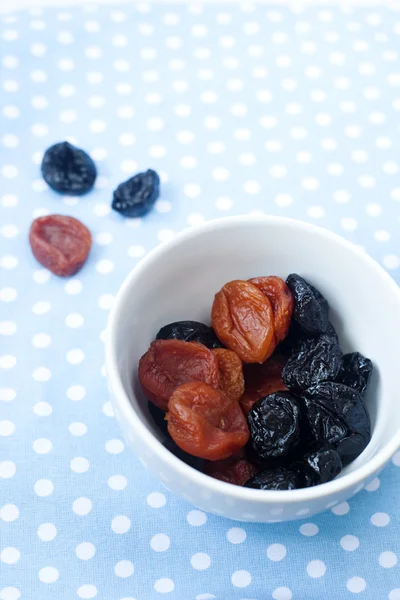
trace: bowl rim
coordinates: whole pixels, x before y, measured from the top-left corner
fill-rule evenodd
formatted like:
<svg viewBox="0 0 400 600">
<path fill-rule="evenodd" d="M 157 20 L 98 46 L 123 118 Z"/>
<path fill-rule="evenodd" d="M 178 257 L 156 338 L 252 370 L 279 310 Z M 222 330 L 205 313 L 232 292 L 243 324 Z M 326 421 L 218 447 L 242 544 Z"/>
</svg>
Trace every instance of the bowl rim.
<svg viewBox="0 0 400 600">
<path fill-rule="evenodd" d="M 329 239 L 345 248 L 371 267 L 387 284 L 400 303 L 400 289 L 394 280 L 383 267 L 363 250 L 339 235 L 319 226 L 297 219 L 271 215 L 238 215 L 208 221 L 198 226 L 188 228 L 179 233 L 171 240 L 159 245 L 152 250 L 132 269 L 123 282 L 117 294 L 108 319 L 105 348 L 106 352 L 106 371 L 114 401 L 132 430 L 137 432 L 161 462 L 165 463 L 186 480 L 207 490 L 210 494 L 217 493 L 253 503 L 275 503 L 290 504 L 320 500 L 333 494 L 339 494 L 349 488 L 366 482 L 370 477 L 380 471 L 400 447 L 400 428 L 385 445 L 363 465 L 337 479 L 314 487 L 295 490 L 260 490 L 238 486 L 215 479 L 189 466 L 165 448 L 141 420 L 132 406 L 122 384 L 117 365 L 116 351 L 116 334 L 120 307 L 130 290 L 135 280 L 162 255 L 192 238 L 216 229 L 223 229 L 242 224 L 258 226 L 263 223 L 270 225 L 276 224 L 298 229 Z"/>
</svg>

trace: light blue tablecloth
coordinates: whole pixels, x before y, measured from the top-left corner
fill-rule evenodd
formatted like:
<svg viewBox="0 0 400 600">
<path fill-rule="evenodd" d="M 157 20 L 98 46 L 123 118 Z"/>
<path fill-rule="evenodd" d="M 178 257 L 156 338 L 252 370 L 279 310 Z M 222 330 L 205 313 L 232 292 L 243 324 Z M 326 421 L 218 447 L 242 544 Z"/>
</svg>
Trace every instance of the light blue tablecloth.
<svg viewBox="0 0 400 600">
<path fill-rule="evenodd" d="M 32 11 L 2 17 L 2 86 L 0 331 L 1 335 L 0 450 L 0 600 L 72 600 L 76 598 L 106 600 L 155 600 L 164 596 L 177 600 L 269 600 L 337 600 L 358 596 L 370 600 L 400 600 L 400 511 L 400 456 L 357 497 L 312 520 L 272 526 L 238 524 L 197 511 L 162 488 L 124 446 L 109 403 L 103 367 L 103 332 L 113 297 L 126 274 L 148 250 L 188 226 L 222 215 L 257 212 L 288 215 L 325 225 L 361 245 L 399 279 L 400 251 L 398 241 L 400 206 L 399 158 L 400 14 L 388 9 L 293 9 L 217 4 L 211 6 L 149 5 Z M 89 261 L 76 277 L 65 281 L 50 275 L 32 258 L 26 235 L 33 217 L 50 212 L 73 214 L 91 228 L 95 241 Z M 80 199 L 61 197 L 47 188 L 40 176 L 39 165 L 44 148 L 67 137 L 91 152 L 100 169 L 95 192 Z M 142 220 L 124 220 L 109 210 L 112 191 L 121 180 L 149 166 L 161 172 L 163 193 L 154 212 Z"/>
</svg>

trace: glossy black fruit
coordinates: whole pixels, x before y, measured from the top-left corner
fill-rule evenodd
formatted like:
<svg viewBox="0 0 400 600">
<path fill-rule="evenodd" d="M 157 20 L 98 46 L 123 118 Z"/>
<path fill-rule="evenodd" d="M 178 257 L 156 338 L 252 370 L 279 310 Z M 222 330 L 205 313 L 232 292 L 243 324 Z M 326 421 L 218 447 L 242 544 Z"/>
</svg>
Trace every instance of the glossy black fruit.
<svg viewBox="0 0 400 600">
<path fill-rule="evenodd" d="M 162 327 L 157 334 L 156 339 L 176 339 L 188 342 L 197 342 L 202 344 L 211 349 L 219 348 L 223 347 L 221 343 L 218 339 L 212 327 L 206 325 L 202 323 L 194 321 L 180 321 L 168 324 Z"/>
<path fill-rule="evenodd" d="M 320 448 L 329 444 L 334 444 L 345 438 L 348 433 L 348 429 L 345 423 L 335 414 L 332 411 L 316 401 L 305 397 L 303 400 L 303 408 L 306 421 L 308 425 L 307 429 L 310 436 L 309 442 L 312 447 Z"/>
<path fill-rule="evenodd" d="M 341 460 L 338 452 L 332 448 L 322 448 L 322 449 L 307 453 L 304 457 L 302 461 L 298 463 L 300 469 L 304 474 L 305 479 L 308 488 L 311 485 L 316 485 L 328 482 L 335 478 L 340 472 L 342 468 Z"/>
<path fill-rule="evenodd" d="M 342 367 L 337 377 L 337 381 L 357 390 L 360 394 L 364 395 L 369 384 L 373 368 L 372 361 L 361 354 L 362 353 L 354 352 L 343 356 L 343 362 Z"/>
<path fill-rule="evenodd" d="M 112 208 L 125 217 L 140 217 L 148 213 L 153 207 L 159 195 L 160 179 L 158 174 L 149 168 L 146 172 L 140 173 L 132 177 L 118 186 L 113 194 Z"/>
<path fill-rule="evenodd" d="M 283 467 L 281 468 L 269 468 L 264 470 L 253 477 L 245 483 L 245 487 L 264 490 L 291 490 L 303 487 L 303 482 L 298 472 Z"/>
<path fill-rule="evenodd" d="M 62 194 L 77 196 L 82 195 L 90 191 L 93 187 L 97 174 L 96 166 L 93 160 L 84 150 L 80 149 L 65 141 L 54 145 L 47 149 L 42 160 L 41 169 L 42 175 L 47 184 L 54 190 Z"/>
<path fill-rule="evenodd" d="M 292 274 L 287 278 L 286 282 L 293 294 L 295 303 L 293 317 L 303 331 L 310 335 L 317 335 L 325 332 L 328 326 L 328 321 L 329 305 L 327 301 L 317 289 L 297 274 Z"/>
</svg>

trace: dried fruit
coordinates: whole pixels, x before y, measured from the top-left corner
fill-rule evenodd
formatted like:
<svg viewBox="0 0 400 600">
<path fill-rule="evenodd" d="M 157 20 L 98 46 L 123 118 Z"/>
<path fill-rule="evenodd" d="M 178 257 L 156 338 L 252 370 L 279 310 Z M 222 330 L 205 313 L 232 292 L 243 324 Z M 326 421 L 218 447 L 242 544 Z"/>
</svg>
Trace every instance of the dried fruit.
<svg viewBox="0 0 400 600">
<path fill-rule="evenodd" d="M 293 294 L 294 298 L 294 307 L 293 316 L 295 320 L 304 332 L 310 335 L 317 335 L 325 332 L 328 326 L 328 322 L 329 304 L 319 291 L 300 276 L 296 274 L 292 274 L 287 278 L 286 282 Z"/>
<path fill-rule="evenodd" d="M 350 434 L 350 435 L 339 441 L 336 445 L 337 452 L 339 453 L 342 463 L 343 467 L 347 466 L 351 462 L 354 460 L 362 453 L 369 443 L 370 437 L 366 437 L 362 435 L 356 434 Z"/>
<path fill-rule="evenodd" d="M 243 373 L 242 362 L 236 353 L 230 350 L 224 349 L 215 349 L 211 352 L 217 357 L 220 376 L 220 389 L 227 397 L 234 401 L 238 402 L 241 398 L 244 392 L 244 377 Z"/>
<path fill-rule="evenodd" d="M 342 468 L 342 465 L 340 457 L 337 451 L 332 448 L 324 448 L 307 453 L 302 460 L 302 461 L 298 463 L 298 467 L 304 474 L 306 486 L 322 484 L 332 480 L 339 474 Z"/>
<path fill-rule="evenodd" d="M 168 405 L 168 431 L 173 439 L 181 449 L 195 456 L 209 460 L 219 460 L 227 458 L 237 452 L 247 443 L 249 436 L 247 423 L 238 403 L 227 398 L 223 393 L 204 383 L 197 381 L 182 385 L 176 389 L 171 396 Z"/>
<path fill-rule="evenodd" d="M 213 353 L 203 345 L 193 342 L 186 342 L 178 340 L 157 340 L 151 343 L 149 350 L 139 360 L 139 380 L 148 399 L 166 412 L 168 405 L 168 401 L 175 388 L 190 381 L 203 381 L 216 388 L 220 385 L 220 379 L 217 360 Z"/>
<path fill-rule="evenodd" d="M 158 174 L 149 168 L 146 172 L 140 173 L 132 177 L 118 186 L 113 194 L 112 208 L 123 216 L 136 218 L 143 216 L 149 212 L 153 207 L 159 195 L 160 179 Z"/>
<path fill-rule="evenodd" d="M 279 391 L 257 401 L 247 415 L 251 434 L 251 445 L 255 453 L 262 459 L 267 460 L 289 456 L 298 446 L 300 442 L 300 410 L 298 402 L 294 396 L 288 392 L 283 391 Z"/>
<path fill-rule="evenodd" d="M 72 217 L 61 215 L 49 215 L 35 219 L 32 223 L 29 234 L 29 240 L 33 255 L 40 264 L 56 275 L 63 277 L 73 275 L 79 271 L 87 259 L 92 243 L 92 239 L 89 229 L 78 220 Z"/>
<path fill-rule="evenodd" d="M 216 294 L 212 309 L 212 325 L 218 337 L 226 347 L 236 352 L 244 362 L 253 363 L 262 363 L 271 355 L 274 349 L 274 324 L 272 306 L 267 297 L 254 285 L 244 281 L 237 280 L 228 283 Z"/>
<path fill-rule="evenodd" d="M 65 141 L 54 145 L 47 149 L 42 160 L 41 169 L 42 175 L 47 184 L 54 190 L 62 194 L 74 195 L 82 195 L 90 191 L 94 184 L 97 174 L 96 166 L 93 160 L 84 150 L 80 149 Z"/>
<path fill-rule="evenodd" d="M 225 482 L 237 485 L 242 486 L 259 471 L 259 468 L 244 458 L 238 458 L 232 457 L 224 460 L 214 461 L 205 461 L 204 466 L 204 473 L 212 477 Z"/>
<path fill-rule="evenodd" d="M 369 384 L 373 368 L 372 361 L 361 354 L 357 352 L 353 352 L 343 356 L 343 364 L 337 378 L 337 381 L 357 390 L 360 394 L 364 395 Z"/>
<path fill-rule="evenodd" d="M 294 391 L 299 392 L 308 388 L 320 382 L 336 379 L 342 365 L 342 353 L 336 338 L 323 334 L 317 337 L 311 338 L 304 338 L 300 343 L 299 347 L 295 347 L 284 368 L 283 367 L 282 378 L 287 387 Z"/>
<path fill-rule="evenodd" d="M 328 444 L 335 444 L 346 437 L 348 429 L 345 423 L 335 414 L 329 409 L 315 401 L 305 397 L 303 399 L 304 413 L 308 426 L 308 430 L 311 435 L 312 440 L 311 445 L 315 447 L 322 447 Z"/>
<path fill-rule="evenodd" d="M 285 363 L 284 357 L 275 354 L 262 365 L 256 364 L 250 365 L 246 365 L 244 370 L 245 378 L 245 390 L 240 402 L 244 414 L 247 415 L 252 406 L 256 401 L 277 391 L 283 391 L 288 389 L 282 380 L 282 370 Z"/>
<path fill-rule="evenodd" d="M 274 316 L 275 342 L 277 344 L 284 340 L 288 334 L 294 307 L 294 300 L 292 292 L 283 280 L 276 276 L 269 276 L 265 277 L 258 277 L 250 279 L 249 282 L 259 288 L 267 297 L 270 301 L 272 306 Z"/>
<path fill-rule="evenodd" d="M 281 467 L 276 468 L 268 468 L 257 474 L 245 483 L 245 487 L 264 490 L 291 490 L 303 487 L 303 483 L 299 474 L 292 470 Z"/>
<path fill-rule="evenodd" d="M 197 342 L 202 344 L 211 349 L 223 347 L 218 339 L 213 329 L 205 324 L 194 321 L 180 321 L 168 324 L 162 327 L 157 334 L 156 339 L 176 339 L 188 342 Z"/>
</svg>

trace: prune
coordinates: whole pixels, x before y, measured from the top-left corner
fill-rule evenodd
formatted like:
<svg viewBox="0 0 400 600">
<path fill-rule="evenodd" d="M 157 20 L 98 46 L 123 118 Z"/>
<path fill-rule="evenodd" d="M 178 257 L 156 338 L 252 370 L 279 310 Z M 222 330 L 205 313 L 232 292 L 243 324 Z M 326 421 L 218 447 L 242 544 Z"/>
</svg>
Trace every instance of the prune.
<svg viewBox="0 0 400 600">
<path fill-rule="evenodd" d="M 283 391 L 288 389 L 282 380 L 282 370 L 285 363 L 284 357 L 275 355 L 262 364 L 246 365 L 244 370 L 245 376 L 245 390 L 240 402 L 243 411 L 246 416 L 256 401 L 277 391 Z"/>
<path fill-rule="evenodd" d="M 308 428 L 312 438 L 311 446 L 323 447 L 328 444 L 335 444 L 346 436 L 348 432 L 348 428 L 341 418 L 330 410 L 317 402 L 306 397 L 303 400 L 304 413 L 308 424 Z"/>
<path fill-rule="evenodd" d="M 327 301 L 318 290 L 297 274 L 292 274 L 287 278 L 286 282 L 293 294 L 294 298 L 294 306 L 293 317 L 303 331 L 310 335 L 317 335 L 325 332 L 328 326 L 328 321 L 329 305 Z"/>
<path fill-rule="evenodd" d="M 172 438 L 182 450 L 196 456 L 209 460 L 219 460 L 227 458 L 240 450 L 247 443 L 249 436 L 249 431 L 247 423 L 239 404 L 229 399 L 220 391 L 204 383 L 198 381 L 184 384 L 175 389 L 168 402 L 168 430 Z"/>
<path fill-rule="evenodd" d="M 369 443 L 371 437 L 367 436 L 368 437 L 358 434 L 350 434 L 350 435 L 341 440 L 336 444 L 336 448 L 341 458 L 342 463 L 344 467 L 354 460 L 362 453 Z"/>
<path fill-rule="evenodd" d="M 342 365 L 342 352 L 336 339 L 325 334 L 319 336 L 314 338 L 304 338 L 300 343 L 299 347 L 295 347 L 284 368 L 283 367 L 282 378 L 288 388 L 297 392 L 304 390 L 320 382 L 328 380 L 334 380 L 337 376 Z"/>
<path fill-rule="evenodd" d="M 283 391 L 279 391 L 257 401 L 249 412 L 247 416 L 251 434 L 251 445 L 255 453 L 264 460 L 274 459 L 289 456 L 298 446 L 300 442 L 300 408 L 298 402 L 295 397 L 288 392 Z"/>
<path fill-rule="evenodd" d="M 237 485 L 242 486 L 259 471 L 259 468 L 244 458 L 238 458 L 232 457 L 227 459 L 218 461 L 205 461 L 204 466 L 204 473 L 212 477 L 225 482 Z"/>
<path fill-rule="evenodd" d="M 145 172 L 139 173 L 119 185 L 116 189 L 113 194 L 112 208 L 123 216 L 136 218 L 143 216 L 149 212 L 153 207 L 159 195 L 160 179 L 158 175 L 155 171 L 149 169 Z"/>
<path fill-rule="evenodd" d="M 194 321 L 180 321 L 168 324 L 162 327 L 157 334 L 156 339 L 176 339 L 188 342 L 198 342 L 210 349 L 219 348 L 223 346 L 218 339 L 213 329 L 205 324 Z"/>
<path fill-rule="evenodd" d="M 276 344 L 284 340 L 288 333 L 291 321 L 294 305 L 294 300 L 292 292 L 283 280 L 276 276 L 269 276 L 265 277 L 255 277 L 248 281 L 257 287 L 267 296 L 271 303 L 274 316 L 275 340 Z"/>
<path fill-rule="evenodd" d="M 264 490 L 294 490 L 303 487 L 303 483 L 300 475 L 296 472 L 286 468 L 280 467 L 278 468 L 269 468 L 264 470 L 257 474 L 245 483 L 245 487 Z"/>
<path fill-rule="evenodd" d="M 175 388 L 188 381 L 203 381 L 217 388 L 220 382 L 218 366 L 218 361 L 211 351 L 204 346 L 194 342 L 186 342 L 178 340 L 157 340 L 151 343 L 149 350 L 140 358 L 138 372 L 140 381 L 147 398 L 161 409 L 167 411 L 168 401 Z"/>
<path fill-rule="evenodd" d="M 220 376 L 220 390 L 229 398 L 237 402 L 240 400 L 244 392 L 244 377 L 243 373 L 242 362 L 236 353 L 230 350 L 224 349 L 215 349 L 211 352 L 217 357 Z"/>
<path fill-rule="evenodd" d="M 254 285 L 244 281 L 237 280 L 228 283 L 216 294 L 212 309 L 212 325 L 218 337 L 227 348 L 236 352 L 243 361 L 249 363 L 262 363 L 271 355 L 274 349 L 274 322 L 272 306 L 267 297 Z"/>
<path fill-rule="evenodd" d="M 78 220 L 72 217 L 61 215 L 49 215 L 35 219 L 32 223 L 29 234 L 29 240 L 33 255 L 40 264 L 56 275 L 62 277 L 74 275 L 81 269 L 87 258 L 92 244 L 92 239 L 89 229 Z"/>
<path fill-rule="evenodd" d="M 324 448 L 307 453 L 298 464 L 299 468 L 303 473 L 307 487 L 311 485 L 316 485 L 328 482 L 335 478 L 340 472 L 342 468 L 342 465 L 340 457 L 337 451 L 332 448 Z"/>
<path fill-rule="evenodd" d="M 350 353 L 343 356 L 343 364 L 337 378 L 337 381 L 346 385 L 356 390 L 361 394 L 364 395 L 369 384 L 373 367 L 371 360 L 365 357 L 361 354 L 357 352 Z"/>
<path fill-rule="evenodd" d="M 84 150 L 80 149 L 65 141 L 54 145 L 47 149 L 42 160 L 41 169 L 42 175 L 47 184 L 54 190 L 62 194 L 74 195 L 82 195 L 90 191 L 94 184 L 97 174 L 96 166 L 93 160 Z"/>
</svg>

